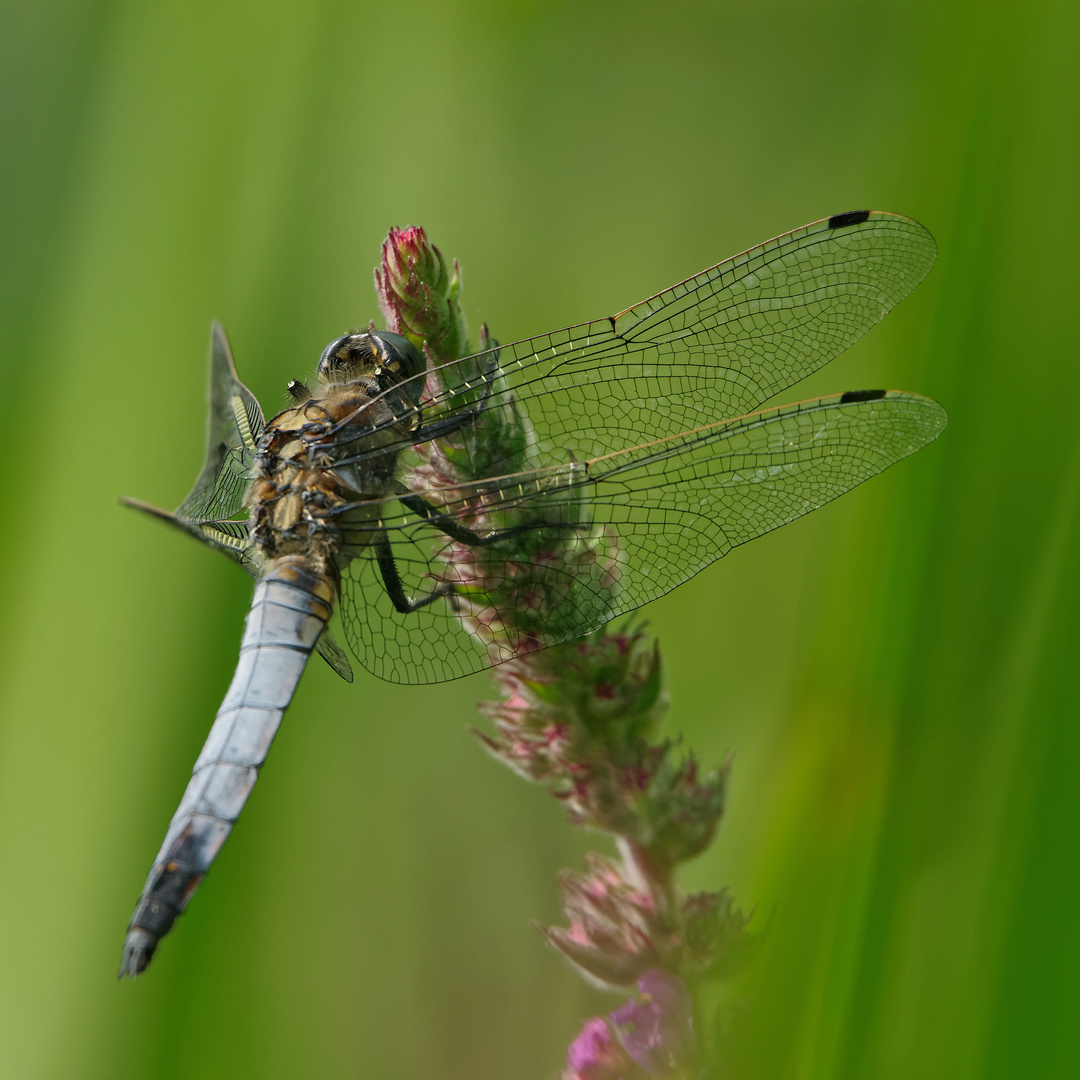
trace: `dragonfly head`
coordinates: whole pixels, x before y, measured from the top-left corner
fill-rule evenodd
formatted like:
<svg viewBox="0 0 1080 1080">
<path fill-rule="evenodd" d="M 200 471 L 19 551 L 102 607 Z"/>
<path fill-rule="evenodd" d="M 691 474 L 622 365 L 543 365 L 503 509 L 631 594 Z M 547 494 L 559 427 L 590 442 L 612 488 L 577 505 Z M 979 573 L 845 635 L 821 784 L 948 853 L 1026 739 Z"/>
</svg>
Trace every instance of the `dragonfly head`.
<svg viewBox="0 0 1080 1080">
<path fill-rule="evenodd" d="M 347 335 L 330 342 L 321 355 L 316 374 L 322 383 L 341 385 L 360 380 L 375 378 L 382 385 L 396 385 L 407 380 L 406 389 L 414 401 L 418 401 L 424 386 L 424 379 L 414 377 L 422 374 L 426 366 L 423 355 L 408 339 L 392 331 L 373 331 Z"/>
</svg>

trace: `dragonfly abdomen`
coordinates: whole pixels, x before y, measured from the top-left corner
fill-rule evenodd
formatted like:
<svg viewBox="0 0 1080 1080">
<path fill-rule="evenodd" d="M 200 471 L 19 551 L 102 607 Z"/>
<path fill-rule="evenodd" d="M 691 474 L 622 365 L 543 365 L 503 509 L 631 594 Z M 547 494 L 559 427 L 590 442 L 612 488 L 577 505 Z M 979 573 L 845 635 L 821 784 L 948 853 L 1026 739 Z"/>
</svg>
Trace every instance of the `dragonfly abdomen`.
<svg viewBox="0 0 1080 1080">
<path fill-rule="evenodd" d="M 331 614 L 334 590 L 327 576 L 312 570 L 303 559 L 283 559 L 275 564 L 257 586 L 247 621 L 236 671 L 130 921 L 119 975 L 135 976 L 147 967 L 158 943 L 186 907 L 224 843 L 247 800 L 308 659 Z"/>
</svg>

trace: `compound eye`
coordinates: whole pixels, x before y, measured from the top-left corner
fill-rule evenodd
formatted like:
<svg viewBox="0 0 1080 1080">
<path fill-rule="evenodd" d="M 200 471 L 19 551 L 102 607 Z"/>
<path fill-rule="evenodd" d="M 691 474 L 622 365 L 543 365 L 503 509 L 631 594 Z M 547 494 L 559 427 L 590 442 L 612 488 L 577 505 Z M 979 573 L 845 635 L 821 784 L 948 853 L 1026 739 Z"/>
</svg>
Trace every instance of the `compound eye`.
<svg viewBox="0 0 1080 1080">
<path fill-rule="evenodd" d="M 423 355 L 413 343 L 403 336 L 390 331 L 372 331 L 369 336 L 380 350 L 383 367 L 394 374 L 402 381 L 409 380 L 408 392 L 414 400 L 418 399 L 423 389 L 423 379 L 415 378 L 426 370 L 426 363 Z"/>
<path fill-rule="evenodd" d="M 326 381 L 349 376 L 361 368 L 370 369 L 378 357 L 377 347 L 368 333 L 343 336 L 330 343 L 321 354 L 317 370 L 318 375 Z"/>
</svg>

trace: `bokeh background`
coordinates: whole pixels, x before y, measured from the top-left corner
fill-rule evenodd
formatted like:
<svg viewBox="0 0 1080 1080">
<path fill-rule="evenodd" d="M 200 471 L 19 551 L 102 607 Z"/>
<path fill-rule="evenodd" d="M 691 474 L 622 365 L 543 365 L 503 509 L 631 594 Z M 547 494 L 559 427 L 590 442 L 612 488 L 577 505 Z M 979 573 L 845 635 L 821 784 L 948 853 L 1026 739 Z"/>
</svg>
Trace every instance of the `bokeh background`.
<svg viewBox="0 0 1080 1080">
<path fill-rule="evenodd" d="M 114 980 L 128 915 L 231 673 L 250 586 L 236 566 L 115 504 L 122 492 L 175 507 L 201 465 L 208 323 L 224 320 L 243 376 L 271 414 L 330 338 L 378 314 L 370 276 L 388 226 L 420 223 L 464 269 L 466 310 L 505 341 L 613 311 L 745 247 L 833 212 L 869 207 L 908 213 L 932 229 L 942 253 L 932 276 L 882 327 L 788 398 L 886 384 L 942 400 L 952 423 L 938 443 L 827 509 L 737 552 L 647 612 L 668 660 L 671 724 L 708 764 L 736 752 L 731 808 L 717 844 L 685 874 L 687 888 L 730 886 L 768 932 L 758 961 L 724 992 L 724 1075 L 741 1078 L 1075 1077 L 1080 1048 L 1078 571 L 1077 302 L 1080 7 L 1068 0 L 621 2 L 114 0 L 15 0 L 0 14 L 0 363 L 3 373 L 3 592 L 0 648 L 0 1073 L 15 1078 L 554 1077 L 582 1019 L 619 1003 L 582 986 L 529 925 L 558 920 L 555 871 L 577 865 L 595 839 L 572 834 L 557 805 L 486 758 L 465 731 L 490 689 L 485 676 L 423 690 L 382 684 L 362 673 L 350 688 L 313 663 L 240 826 L 193 905 L 138 983 Z"/>
</svg>

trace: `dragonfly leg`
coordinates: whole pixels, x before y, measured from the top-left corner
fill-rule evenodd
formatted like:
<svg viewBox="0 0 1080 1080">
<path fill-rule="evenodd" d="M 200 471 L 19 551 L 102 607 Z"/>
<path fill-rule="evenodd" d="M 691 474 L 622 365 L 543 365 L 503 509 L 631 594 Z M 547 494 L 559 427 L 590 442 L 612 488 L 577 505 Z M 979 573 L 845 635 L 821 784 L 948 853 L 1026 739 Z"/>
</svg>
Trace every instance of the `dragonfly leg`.
<svg viewBox="0 0 1080 1080">
<path fill-rule="evenodd" d="M 431 592 L 416 599 L 410 599 L 406 593 L 394 559 L 391 544 L 384 532 L 374 544 L 376 554 L 376 558 L 387 594 L 397 611 L 403 614 L 411 613 L 453 593 L 453 586 L 448 583 L 441 583 Z"/>
<path fill-rule="evenodd" d="M 485 387 L 480 400 L 472 405 L 451 415 L 421 426 L 410 434 L 414 444 L 445 437 L 458 431 L 472 423 L 481 416 L 485 409 L 495 382 L 494 374 L 497 368 L 497 351 L 483 376 Z"/>
<path fill-rule="evenodd" d="M 454 540 L 472 546 L 490 546 L 507 537 L 510 531 L 494 532 L 482 534 L 468 528 L 451 516 L 440 511 L 418 495 L 399 495 L 399 500 L 405 507 Z"/>
<path fill-rule="evenodd" d="M 442 512 L 418 495 L 398 495 L 399 501 L 409 510 L 452 539 L 470 546 L 487 547 L 539 529 L 552 530 L 561 533 L 573 533 L 587 526 L 587 522 L 554 522 L 540 519 L 487 533 L 479 533 L 463 525 L 452 516 Z"/>
</svg>

